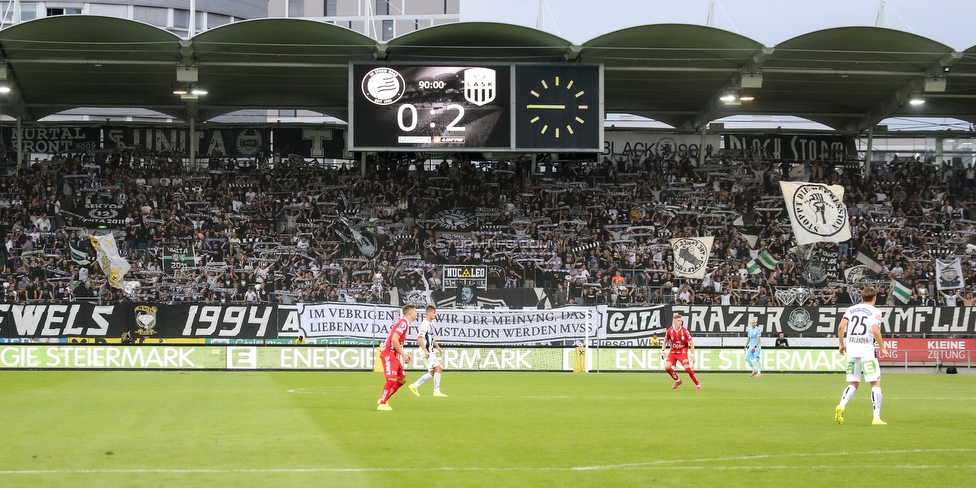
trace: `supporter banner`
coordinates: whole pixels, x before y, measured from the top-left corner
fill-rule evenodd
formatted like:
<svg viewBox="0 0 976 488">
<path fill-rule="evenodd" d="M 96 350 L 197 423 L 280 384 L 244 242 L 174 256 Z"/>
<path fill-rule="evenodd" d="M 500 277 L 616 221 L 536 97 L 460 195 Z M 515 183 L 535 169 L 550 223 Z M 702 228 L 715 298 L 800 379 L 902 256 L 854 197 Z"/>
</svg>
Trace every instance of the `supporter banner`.
<svg viewBox="0 0 976 488">
<path fill-rule="evenodd" d="M 435 230 L 451 232 L 466 232 L 475 230 L 478 223 L 478 218 L 474 209 L 472 208 L 452 207 L 454 208 L 445 208 L 438 211 L 431 217 L 435 224 Z"/>
<path fill-rule="evenodd" d="M 23 127 L 19 133 L 15 126 L 2 127 L 2 145 L 12 152 L 17 152 L 21 146 L 24 153 L 34 153 L 51 154 L 92 150 L 100 148 L 100 129 L 95 127 L 55 126 L 31 127 Z"/>
<path fill-rule="evenodd" d="M 604 135 L 604 147 L 603 156 L 618 156 L 623 155 L 632 156 L 641 159 L 645 158 L 666 159 L 690 159 L 697 160 L 701 149 L 701 136 L 693 134 L 653 134 L 634 132 L 613 132 L 607 131 Z M 704 147 L 706 158 L 719 150 L 721 140 L 720 135 L 707 135 Z"/>
<path fill-rule="evenodd" d="M 899 338 L 897 339 L 886 339 L 884 343 L 889 352 L 889 358 L 878 358 L 883 362 L 957 362 L 969 361 L 976 358 L 976 339 L 931 339 L 909 338 Z"/>
<path fill-rule="evenodd" d="M 449 265 L 443 265 L 441 274 L 442 278 L 442 285 L 444 289 L 455 289 L 466 284 L 473 284 L 483 290 L 487 289 L 487 266 Z"/>
<path fill-rule="evenodd" d="M 401 308 L 387 305 L 345 304 L 287 305 L 273 304 L 133 303 L 44 302 L 28 304 L 0 303 L 0 342 L 57 341 L 116 343 L 124 331 L 131 331 L 135 341 L 154 344 L 201 343 L 218 338 L 228 345 L 253 340 L 266 345 L 272 338 L 293 341 L 302 335 L 316 344 L 375 344 L 386 338 L 391 324 L 399 317 Z M 662 337 L 674 313 L 681 313 L 690 332 L 697 337 L 742 337 L 749 320 L 755 316 L 765 338 L 783 333 L 792 338 L 833 336 L 847 306 L 825 307 L 661 305 L 645 307 L 609 308 L 605 306 L 515 310 L 439 308 L 435 329 L 439 343 L 449 344 L 492 345 L 562 345 L 582 341 L 589 326 L 589 338 L 602 346 L 645 347 L 655 334 Z M 976 334 L 976 307 L 879 307 L 885 319 L 883 336 L 935 336 Z M 415 341 L 417 321 L 409 332 L 409 343 Z"/>
<path fill-rule="evenodd" d="M 135 334 L 146 336 L 177 337 L 272 338 L 277 336 L 276 305 L 265 304 L 232 305 L 178 304 L 159 305 L 148 312 L 154 315 L 155 325 L 148 327 L 142 325 L 147 322 L 139 316 L 137 306 L 137 321 L 140 327 Z"/>
<path fill-rule="evenodd" d="M 163 270 L 170 274 L 184 269 L 189 266 L 193 266 L 194 262 L 194 248 L 185 246 L 181 247 L 164 246 L 160 259 L 162 263 Z"/>
<path fill-rule="evenodd" d="M 936 264 L 937 290 L 958 289 L 965 287 L 965 279 L 962 270 L 960 258 L 946 259 L 948 260 L 938 259 L 934 260 Z"/>
<path fill-rule="evenodd" d="M 439 310 L 434 325 L 434 332 L 438 343 L 458 345 L 517 344 L 524 345 L 583 342 L 589 326 L 589 336 L 596 338 L 600 321 L 588 317 L 587 309 L 579 307 L 570 308 L 530 311 L 486 310 Z M 400 308 L 380 305 L 323 304 L 319 305 L 306 305 L 300 311 L 301 330 L 307 338 L 331 337 L 336 338 L 371 339 L 378 343 L 386 339 L 392 324 L 400 317 Z M 408 335 L 408 344 L 416 341 L 418 321 L 411 325 Z"/>
<path fill-rule="evenodd" d="M 96 262 L 100 265 L 101 269 L 106 276 L 110 286 L 121 289 L 124 278 L 131 266 L 120 254 L 114 235 L 110 233 L 109 234 L 89 236 L 91 243 L 97 254 Z"/>
<path fill-rule="evenodd" d="M 838 353 L 837 349 L 764 349 L 761 354 L 762 368 L 763 372 L 840 372 L 846 369 L 845 357 Z M 610 371 L 643 371 L 660 372 L 665 377 L 659 347 L 640 349 L 590 349 L 589 370 Z M 696 372 L 709 371 L 748 371 L 752 369 L 745 363 L 745 352 L 742 348 L 724 349 L 695 348 L 696 361 L 693 366 Z"/>
<path fill-rule="evenodd" d="M 275 151 L 280 154 L 298 154 L 305 158 L 334 159 L 350 159 L 351 155 L 345 152 L 346 145 L 345 141 L 346 133 L 344 129 L 321 126 L 316 127 L 283 127 L 274 129 Z"/>
<path fill-rule="evenodd" d="M 0 335 L 6 338 L 19 338 L 39 340 L 48 340 L 54 338 L 79 336 L 98 337 L 120 337 L 125 330 L 131 316 L 132 304 L 114 304 L 98 305 L 86 303 L 52 303 L 24 304 L 0 303 Z"/>
<path fill-rule="evenodd" d="M 652 307 L 608 308 L 602 321 L 605 333 L 600 335 L 601 345 L 616 346 L 646 346 L 653 335 L 663 336 L 665 329 L 670 326 L 670 317 L 675 313 L 682 313 L 685 325 L 693 335 L 743 335 L 750 319 L 756 317 L 765 337 L 782 332 L 789 337 L 827 335 L 836 335 L 837 327 L 847 307 L 780 307 L 686 305 L 670 306 Z M 882 332 L 885 337 L 893 335 L 942 335 L 946 334 L 963 335 L 976 333 L 976 308 L 958 307 L 878 307 L 886 320 Z"/>
<path fill-rule="evenodd" d="M 792 161 L 825 160 L 841 162 L 855 158 L 856 154 L 852 137 L 841 135 L 813 134 L 794 135 L 782 134 L 725 134 L 724 139 L 724 148 L 730 150 L 743 151 L 748 155 L 756 155 L 775 160 L 783 159 Z"/>
<path fill-rule="evenodd" d="M 697 279 L 702 279 L 704 276 L 714 238 L 711 236 L 706 237 L 692 238 L 677 238 L 669 240 L 674 257 L 674 272 L 675 276 Z"/>
<path fill-rule="evenodd" d="M 813 250 L 808 259 L 800 259 L 801 270 L 799 276 L 801 283 L 807 286 L 818 287 L 823 287 L 829 282 L 838 281 L 838 252 L 836 248 L 830 249 L 826 249 L 818 248 Z"/>
<path fill-rule="evenodd" d="M 197 155 L 203 157 L 225 157 L 246 158 L 257 157 L 261 153 L 270 156 L 271 127 L 222 127 L 209 127 L 196 131 L 197 143 Z M 107 127 L 105 131 L 104 148 L 109 149 L 134 148 L 147 149 L 158 153 L 169 152 L 186 153 L 189 146 L 188 140 L 189 128 L 185 127 Z"/>
<path fill-rule="evenodd" d="M 85 226 L 108 228 L 122 228 L 125 224 L 125 206 L 120 204 L 103 204 L 93 203 L 80 208 L 82 222 Z"/>
<path fill-rule="evenodd" d="M 851 239 L 850 225 L 846 206 L 844 202 L 844 187 L 840 185 L 829 185 L 780 181 L 780 185 L 783 192 L 784 202 L 788 211 L 795 239 L 798 245 L 812 244 L 818 242 L 842 242 Z"/>
<path fill-rule="evenodd" d="M 655 334 L 662 338 L 667 328 L 671 326 L 671 306 L 659 305 L 659 306 L 626 308 L 619 309 L 615 308 L 606 309 L 605 321 L 606 339 L 602 341 L 601 345 L 611 346 L 616 345 L 647 346 L 650 338 Z"/>
<path fill-rule="evenodd" d="M 287 338 L 296 339 L 302 335 L 300 328 L 300 318 L 297 305 L 276 304 L 277 311 L 276 315 L 277 337 L 282 338 Z"/>
<path fill-rule="evenodd" d="M 486 290 L 479 289 L 475 286 L 465 291 L 466 284 L 462 282 L 460 287 L 452 290 L 444 290 L 434 291 L 431 295 L 432 299 L 439 309 L 470 308 L 509 308 L 514 309 L 523 308 L 527 309 L 535 308 L 541 303 L 545 303 L 545 290 L 541 288 L 490 288 Z M 405 294 L 401 293 L 400 299 L 402 304 L 414 303 L 407 298 L 420 296 L 417 292 L 423 290 L 412 290 Z M 493 278 L 489 267 L 489 284 Z M 472 294 L 468 295 L 469 290 Z"/>
</svg>

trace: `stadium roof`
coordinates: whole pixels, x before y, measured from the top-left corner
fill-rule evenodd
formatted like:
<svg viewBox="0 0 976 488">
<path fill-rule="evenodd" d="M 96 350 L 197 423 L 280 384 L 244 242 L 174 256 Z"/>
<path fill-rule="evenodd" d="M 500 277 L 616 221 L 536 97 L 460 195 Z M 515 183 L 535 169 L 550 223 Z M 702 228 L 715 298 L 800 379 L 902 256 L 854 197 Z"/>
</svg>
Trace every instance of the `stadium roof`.
<svg viewBox="0 0 976 488">
<path fill-rule="evenodd" d="M 185 40 L 155 26 L 113 17 L 73 15 L 36 19 L 0 31 L 0 53 L 13 91 L 0 101 L 0 109 L 30 121 L 76 107 L 146 108 L 187 121 L 191 116 L 201 121 L 242 109 L 308 109 L 343 119 L 347 118 L 348 62 L 379 60 L 394 62 L 516 62 L 599 63 L 605 65 L 605 112 L 637 114 L 689 130 L 730 115 L 792 115 L 816 121 L 840 131 L 860 132 L 890 116 L 944 117 L 976 122 L 976 46 L 961 53 L 933 40 L 897 30 L 874 27 L 843 27 L 804 34 L 771 47 L 734 33 L 705 26 L 680 24 L 645 25 L 612 32 L 578 45 L 540 30 L 514 25 L 490 23 L 451 23 L 419 30 L 382 43 L 345 28 L 314 20 L 269 18 L 230 23 Z M 209 93 L 196 99 L 174 95 L 173 88 L 195 82 Z M 723 95 L 752 96 L 753 100 L 721 101 Z M 923 96 L 926 102 L 920 106 L 907 103 L 914 96 Z"/>
</svg>

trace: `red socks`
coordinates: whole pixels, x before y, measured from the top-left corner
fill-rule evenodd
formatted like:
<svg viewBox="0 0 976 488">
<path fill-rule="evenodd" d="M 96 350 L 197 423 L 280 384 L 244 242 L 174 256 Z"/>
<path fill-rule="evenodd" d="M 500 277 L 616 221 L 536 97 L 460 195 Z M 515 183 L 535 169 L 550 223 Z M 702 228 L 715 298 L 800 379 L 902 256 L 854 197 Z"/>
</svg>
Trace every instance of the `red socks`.
<svg viewBox="0 0 976 488">
<path fill-rule="evenodd" d="M 389 399 L 402 385 L 401 383 L 395 380 L 387 380 L 384 387 L 380 400 L 380 404 L 385 404 Z"/>
<path fill-rule="evenodd" d="M 699 382 L 694 371 L 689 367 L 686 367 L 685 370 L 696 385 L 699 385 Z M 674 375 L 675 377 L 676 379 L 676 375 Z"/>
<path fill-rule="evenodd" d="M 399 382 L 392 380 L 387 380 L 384 387 L 380 400 L 380 404 L 385 404 L 395 391 L 396 391 L 395 386 L 399 386 Z"/>
<path fill-rule="evenodd" d="M 679 379 L 673 368 L 667 368 L 666 371 L 676 382 Z"/>
</svg>

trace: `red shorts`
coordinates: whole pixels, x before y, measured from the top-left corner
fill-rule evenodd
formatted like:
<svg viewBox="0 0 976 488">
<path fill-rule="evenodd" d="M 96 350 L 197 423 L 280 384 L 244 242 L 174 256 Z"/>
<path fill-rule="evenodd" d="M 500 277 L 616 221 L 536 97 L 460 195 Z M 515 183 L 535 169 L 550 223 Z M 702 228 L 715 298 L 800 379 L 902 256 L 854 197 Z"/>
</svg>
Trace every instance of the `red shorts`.
<svg viewBox="0 0 976 488">
<path fill-rule="evenodd" d="M 386 380 L 396 380 L 405 378 L 405 373 L 402 365 L 396 354 L 388 354 L 384 353 L 379 357 L 383 366 L 384 373 Z"/>
<path fill-rule="evenodd" d="M 667 361 L 674 365 L 682 364 L 683 365 L 689 361 L 688 354 L 688 350 L 678 352 L 671 351 L 668 356 Z"/>
</svg>

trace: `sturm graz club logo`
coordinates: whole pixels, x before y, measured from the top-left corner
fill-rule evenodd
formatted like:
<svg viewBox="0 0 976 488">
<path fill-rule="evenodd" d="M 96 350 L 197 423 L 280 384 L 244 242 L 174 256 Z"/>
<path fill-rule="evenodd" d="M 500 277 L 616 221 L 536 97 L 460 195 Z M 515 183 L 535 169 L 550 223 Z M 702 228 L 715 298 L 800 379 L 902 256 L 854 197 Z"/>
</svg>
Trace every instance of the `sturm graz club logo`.
<svg viewBox="0 0 976 488">
<path fill-rule="evenodd" d="M 805 280 L 808 285 L 814 286 L 826 283 L 828 279 L 827 271 L 827 267 L 825 263 L 821 261 L 806 261 L 803 265 L 801 273 L 801 277 Z"/>
<path fill-rule="evenodd" d="M 797 332 L 803 332 L 810 328 L 813 324 L 813 322 L 809 312 L 802 308 L 796 308 L 791 311 L 788 320 L 788 326 L 793 330 Z"/>
<path fill-rule="evenodd" d="M 704 243 L 696 239 L 680 239 L 674 242 L 673 246 L 675 257 L 675 262 L 674 266 L 676 271 L 679 275 L 692 275 L 701 270 L 707 264 L 708 249 Z"/>
<path fill-rule="evenodd" d="M 378 67 L 367 72 L 362 81 L 362 91 L 365 97 L 371 102 L 377 105 L 389 105 L 396 102 L 404 95 L 406 88 L 406 84 L 401 74 L 394 69 L 383 67 Z"/>
<path fill-rule="evenodd" d="M 236 148 L 241 155 L 248 156 L 257 154 L 263 144 L 263 139 L 261 133 L 256 129 L 245 129 L 239 133 L 236 139 Z"/>
<path fill-rule="evenodd" d="M 157 332 L 154 329 L 156 323 L 156 316 L 158 309 L 156 306 L 140 305 L 134 308 L 136 325 L 138 328 L 136 332 L 141 335 L 153 335 Z"/>
<path fill-rule="evenodd" d="M 803 229 L 813 234 L 823 237 L 832 236 L 845 229 L 848 221 L 847 210 L 840 197 L 822 185 L 800 185 L 793 196 L 792 207 L 795 218 Z"/>
</svg>

